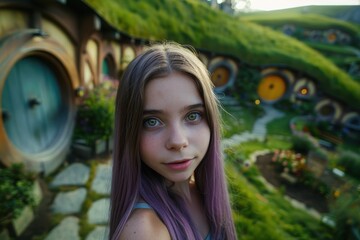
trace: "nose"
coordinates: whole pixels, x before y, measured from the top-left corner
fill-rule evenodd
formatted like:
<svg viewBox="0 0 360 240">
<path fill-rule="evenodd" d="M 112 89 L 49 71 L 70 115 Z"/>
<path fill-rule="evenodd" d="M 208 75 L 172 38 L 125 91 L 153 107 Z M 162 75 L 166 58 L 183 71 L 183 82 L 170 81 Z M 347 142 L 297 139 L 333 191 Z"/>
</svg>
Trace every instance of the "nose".
<svg viewBox="0 0 360 240">
<path fill-rule="evenodd" d="M 168 138 L 166 142 L 166 148 L 170 150 L 177 151 L 182 150 L 182 149 L 187 147 L 188 145 L 188 140 L 187 136 L 186 131 L 182 126 L 177 125 L 169 128 L 169 133 Z"/>
</svg>

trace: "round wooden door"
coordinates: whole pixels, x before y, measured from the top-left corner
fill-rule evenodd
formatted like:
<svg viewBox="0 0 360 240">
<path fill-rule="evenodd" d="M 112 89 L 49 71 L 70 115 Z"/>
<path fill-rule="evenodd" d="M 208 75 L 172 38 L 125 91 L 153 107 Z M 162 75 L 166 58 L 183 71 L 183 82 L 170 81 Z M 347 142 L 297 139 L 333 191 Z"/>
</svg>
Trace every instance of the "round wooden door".
<svg viewBox="0 0 360 240">
<path fill-rule="evenodd" d="M 268 75 L 263 78 L 260 83 L 257 91 L 259 96 L 262 100 L 271 102 L 279 99 L 285 94 L 286 88 L 286 84 L 285 79 L 277 75 Z"/>
<path fill-rule="evenodd" d="M 218 67 L 213 71 L 211 75 L 211 79 L 215 87 L 220 87 L 224 86 L 229 82 L 230 76 L 230 70 L 227 68 L 223 66 L 219 66 L 221 67 Z"/>
<path fill-rule="evenodd" d="M 62 100 L 67 96 L 62 96 L 59 82 L 55 73 L 49 64 L 40 58 L 36 57 L 27 57 L 18 61 L 11 70 L 5 81 L 1 102 L 2 112 L 4 125 L 7 136 L 14 146 L 22 152 L 30 154 L 40 153 L 44 151 L 57 141 L 57 136 L 63 131 L 68 115 L 68 109 L 66 102 Z"/>
</svg>

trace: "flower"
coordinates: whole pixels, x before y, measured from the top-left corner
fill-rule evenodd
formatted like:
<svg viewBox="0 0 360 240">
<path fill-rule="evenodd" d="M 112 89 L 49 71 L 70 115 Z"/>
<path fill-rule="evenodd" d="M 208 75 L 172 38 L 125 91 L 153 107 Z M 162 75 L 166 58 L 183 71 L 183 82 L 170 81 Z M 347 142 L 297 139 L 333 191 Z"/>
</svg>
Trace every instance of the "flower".
<svg viewBox="0 0 360 240">
<path fill-rule="evenodd" d="M 282 171 L 287 173 L 290 172 L 295 175 L 298 176 L 302 175 L 303 171 L 306 170 L 306 161 L 304 157 L 300 153 L 296 153 L 291 150 L 280 150 L 278 151 L 274 151 L 274 154 L 271 160 L 276 164 L 279 166 Z"/>
</svg>

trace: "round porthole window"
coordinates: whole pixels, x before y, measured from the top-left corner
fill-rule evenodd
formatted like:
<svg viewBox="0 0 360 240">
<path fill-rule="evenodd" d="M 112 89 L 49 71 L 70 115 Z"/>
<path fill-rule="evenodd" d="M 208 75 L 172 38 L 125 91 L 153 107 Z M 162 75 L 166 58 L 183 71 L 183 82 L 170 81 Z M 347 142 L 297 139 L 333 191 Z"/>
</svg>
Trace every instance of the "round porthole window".
<svg viewBox="0 0 360 240">
<path fill-rule="evenodd" d="M 215 58 L 210 62 L 209 67 L 209 71 L 211 75 L 211 79 L 215 87 L 215 91 L 218 92 L 222 92 L 229 87 L 233 85 L 237 71 L 237 67 L 235 63 L 230 59 L 223 59 L 225 58 L 217 57 L 219 58 Z"/>
<path fill-rule="evenodd" d="M 230 74 L 230 70 L 227 67 L 223 66 L 219 66 L 213 71 L 211 75 L 211 79 L 215 86 L 217 88 L 225 86 L 229 81 Z"/>
<path fill-rule="evenodd" d="M 259 84 L 258 89 L 257 91 L 259 96 L 263 101 L 272 102 L 276 101 L 283 97 L 285 95 L 287 87 L 286 81 L 283 76 L 275 74 L 268 74 L 270 75 L 265 75 L 261 80 Z"/>
</svg>

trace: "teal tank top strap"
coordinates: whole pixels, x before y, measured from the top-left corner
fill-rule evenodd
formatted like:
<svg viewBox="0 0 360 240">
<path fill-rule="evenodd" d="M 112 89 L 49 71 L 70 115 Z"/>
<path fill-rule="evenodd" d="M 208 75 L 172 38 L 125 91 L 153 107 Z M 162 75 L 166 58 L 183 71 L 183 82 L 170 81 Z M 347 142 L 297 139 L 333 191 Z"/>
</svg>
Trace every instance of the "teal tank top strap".
<svg viewBox="0 0 360 240">
<path fill-rule="evenodd" d="M 144 202 L 137 202 L 133 207 L 133 209 L 152 209 L 152 207 L 148 204 Z"/>
<path fill-rule="evenodd" d="M 205 238 L 204 240 L 211 240 L 212 239 L 211 236 L 210 231 Z"/>
</svg>

